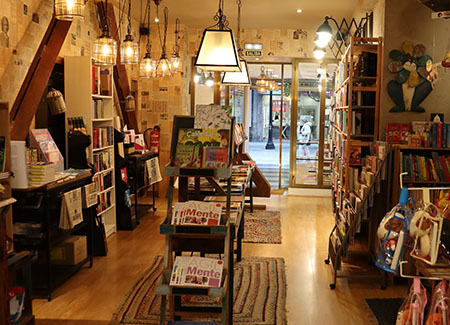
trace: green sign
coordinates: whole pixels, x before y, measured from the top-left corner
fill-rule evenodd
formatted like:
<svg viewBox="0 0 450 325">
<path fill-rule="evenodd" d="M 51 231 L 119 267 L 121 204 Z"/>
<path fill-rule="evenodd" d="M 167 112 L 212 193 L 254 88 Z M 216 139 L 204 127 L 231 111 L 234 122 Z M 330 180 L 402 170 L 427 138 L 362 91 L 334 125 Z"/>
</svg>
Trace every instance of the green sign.
<svg viewBox="0 0 450 325">
<path fill-rule="evenodd" d="M 261 57 L 262 55 L 262 51 L 260 50 L 246 50 L 245 52 L 245 56 L 250 57 Z"/>
</svg>

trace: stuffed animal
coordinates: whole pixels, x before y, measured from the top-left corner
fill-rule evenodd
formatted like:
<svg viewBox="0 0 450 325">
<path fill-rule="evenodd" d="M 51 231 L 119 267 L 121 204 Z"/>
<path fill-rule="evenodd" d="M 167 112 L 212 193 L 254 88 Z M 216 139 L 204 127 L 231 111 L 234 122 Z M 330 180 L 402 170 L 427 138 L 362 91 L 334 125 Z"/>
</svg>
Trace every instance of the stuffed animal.
<svg viewBox="0 0 450 325">
<path fill-rule="evenodd" d="M 431 220 L 427 217 L 429 217 L 429 213 L 425 211 L 421 210 L 415 213 L 411 222 L 410 229 L 410 235 L 413 237 L 419 237 L 419 242 L 420 244 L 418 250 L 418 254 L 422 257 L 428 257 L 431 252 L 431 240 L 429 235 L 431 230 L 431 224 L 432 226 Z"/>
<path fill-rule="evenodd" d="M 384 218 L 380 224 L 377 231 L 377 235 L 380 240 L 384 240 L 388 234 L 389 233 L 389 237 L 386 239 L 392 239 L 396 237 L 397 237 L 401 230 L 403 230 L 404 224 L 403 220 L 405 219 L 403 215 L 397 212 L 398 213 L 396 213 Z M 391 227 L 391 231 L 390 233 L 388 232 Z"/>
</svg>

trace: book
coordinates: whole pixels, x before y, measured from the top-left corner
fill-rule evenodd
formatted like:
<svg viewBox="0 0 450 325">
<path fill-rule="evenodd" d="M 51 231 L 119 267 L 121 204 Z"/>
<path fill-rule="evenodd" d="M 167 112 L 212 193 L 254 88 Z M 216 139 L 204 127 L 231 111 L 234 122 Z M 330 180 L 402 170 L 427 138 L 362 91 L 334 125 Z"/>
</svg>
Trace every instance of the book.
<svg viewBox="0 0 450 325">
<path fill-rule="evenodd" d="M 409 138 L 411 131 L 411 124 L 407 123 L 387 123 L 386 126 L 386 141 L 392 144 L 408 144 L 409 142 Z"/>
<path fill-rule="evenodd" d="M 401 230 L 398 236 L 396 247 L 390 268 L 393 270 L 396 270 L 400 256 L 401 253 L 403 249 L 404 236 L 404 232 L 402 231 Z"/>
<path fill-rule="evenodd" d="M 173 267 L 170 282 L 170 286 L 182 286 L 205 287 L 220 287 L 223 270 L 223 261 L 217 259 L 198 257 L 177 256 Z"/>
<path fill-rule="evenodd" d="M 228 148 L 222 147 L 205 147 L 204 146 L 202 155 L 203 155 L 202 163 L 202 167 L 205 168 L 226 168 L 228 164 Z"/>
<path fill-rule="evenodd" d="M 362 160 L 361 159 L 361 146 L 351 146 L 350 149 L 350 164 L 361 164 Z"/>
<path fill-rule="evenodd" d="M 162 178 L 159 166 L 159 159 L 157 156 L 146 161 L 145 169 L 146 169 L 147 180 L 147 184 L 150 185 L 154 184 L 158 182 L 162 181 Z"/>
<path fill-rule="evenodd" d="M 176 148 L 175 165 L 179 167 L 201 167 L 201 163 L 200 156 L 199 152 L 200 148 L 198 145 L 178 144 Z"/>
<path fill-rule="evenodd" d="M 231 129 L 232 111 L 232 107 L 230 106 L 218 105 L 213 104 L 209 105 L 196 105 L 195 111 L 194 128 L 199 129 Z"/>
<path fill-rule="evenodd" d="M 0 172 L 4 172 L 6 167 L 6 137 L 4 136 L 0 136 Z"/>
</svg>

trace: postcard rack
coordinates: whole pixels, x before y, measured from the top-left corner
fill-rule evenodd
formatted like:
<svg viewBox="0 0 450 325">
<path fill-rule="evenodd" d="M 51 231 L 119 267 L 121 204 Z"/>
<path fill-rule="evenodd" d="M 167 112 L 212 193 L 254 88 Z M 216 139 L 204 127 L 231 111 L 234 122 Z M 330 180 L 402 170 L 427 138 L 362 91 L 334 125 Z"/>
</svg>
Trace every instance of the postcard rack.
<svg viewBox="0 0 450 325">
<path fill-rule="evenodd" d="M 233 290 L 234 240 L 236 236 L 236 224 L 230 220 L 231 192 L 231 164 L 226 168 L 182 168 L 175 166 L 175 159 L 179 128 L 194 128 L 194 116 L 175 116 L 172 134 L 171 153 L 171 159 L 169 165 L 165 167 L 164 174 L 169 177 L 168 202 L 167 215 L 160 225 L 160 233 L 166 236 L 164 263 L 164 271 L 156 289 L 156 293 L 162 295 L 160 322 L 166 324 L 167 309 L 171 320 L 177 320 L 204 317 L 221 319 L 221 324 L 232 324 L 233 308 Z M 178 202 L 185 202 L 189 200 L 188 189 L 188 178 L 193 177 L 197 182 L 202 177 L 213 180 L 217 178 L 226 179 L 227 183 L 226 190 L 219 193 L 225 195 L 226 209 L 222 216 L 220 224 L 216 226 L 171 225 L 172 207 L 174 199 L 174 186 L 176 177 L 178 177 Z M 170 286 L 170 277 L 176 256 L 182 255 L 184 253 L 199 254 L 202 258 L 207 254 L 218 256 L 223 260 L 223 271 L 220 287 Z M 209 297 L 219 304 L 208 307 L 195 307 L 183 304 L 181 295 Z M 233 132 L 230 132 L 230 144 L 228 162 L 232 162 L 233 146 Z M 234 127 L 234 118 L 231 126 Z"/>
<path fill-rule="evenodd" d="M 390 175 L 391 171 L 392 149 L 388 148 L 386 155 L 381 163 L 380 167 L 375 175 L 372 183 L 369 187 L 366 195 L 362 200 L 359 209 L 355 212 L 347 230 L 343 236 L 340 232 L 337 222 L 331 232 L 329 237 L 328 252 L 328 256 L 324 263 L 332 267 L 333 275 L 333 281 L 329 285 L 330 289 L 336 289 L 337 278 L 372 278 L 376 276 L 371 274 L 351 274 L 339 273 L 342 269 L 342 260 L 348 256 L 351 241 L 351 234 L 354 234 L 359 227 L 363 215 L 368 213 L 369 217 L 369 244 L 368 251 L 374 261 L 373 251 L 375 232 L 376 234 L 376 226 L 379 222 L 379 215 L 384 215 L 385 211 L 375 211 L 380 204 L 376 204 L 377 199 L 384 200 L 390 196 L 389 189 L 383 194 L 381 187 L 381 182 L 391 179 Z M 382 283 L 381 288 L 386 289 L 387 277 L 382 271 L 381 276 Z M 342 242 L 337 246 L 333 238 L 334 234 L 337 234 Z M 335 212 L 338 210 L 335 205 Z"/>
</svg>

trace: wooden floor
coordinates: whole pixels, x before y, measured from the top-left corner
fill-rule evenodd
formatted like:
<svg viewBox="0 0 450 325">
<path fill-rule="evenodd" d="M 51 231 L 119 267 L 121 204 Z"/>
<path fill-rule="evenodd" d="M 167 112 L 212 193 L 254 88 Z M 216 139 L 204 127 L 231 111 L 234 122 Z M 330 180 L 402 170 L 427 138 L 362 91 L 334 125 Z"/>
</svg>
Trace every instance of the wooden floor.
<svg viewBox="0 0 450 325">
<path fill-rule="evenodd" d="M 281 210 L 282 232 L 282 245 L 252 244 L 243 244 L 243 256 L 283 257 L 286 261 L 287 283 L 287 315 L 289 324 L 374 324 L 368 317 L 367 311 L 364 307 L 364 298 L 406 297 L 407 284 L 391 286 L 386 290 L 379 290 L 380 282 L 376 280 L 355 280 L 339 279 L 336 290 L 330 290 L 328 286 L 332 278 L 330 266 L 324 264 L 324 260 L 327 256 L 327 241 L 333 222 L 330 198 L 317 198 L 281 195 L 272 195 L 271 199 L 254 199 L 259 204 L 266 204 L 268 209 L 277 209 Z M 109 248 L 108 256 L 95 258 L 93 269 L 84 269 L 55 291 L 53 300 L 49 302 L 41 299 L 34 300 L 34 310 L 38 324 L 108 324 L 113 314 L 129 290 L 149 265 L 154 256 L 163 254 L 164 237 L 159 234 L 159 225 L 166 210 L 166 201 L 160 199 L 157 205 L 158 210 L 155 215 L 150 214 L 141 219 L 141 224 L 135 231 L 122 231 L 110 237 L 108 242 Z"/>
</svg>

